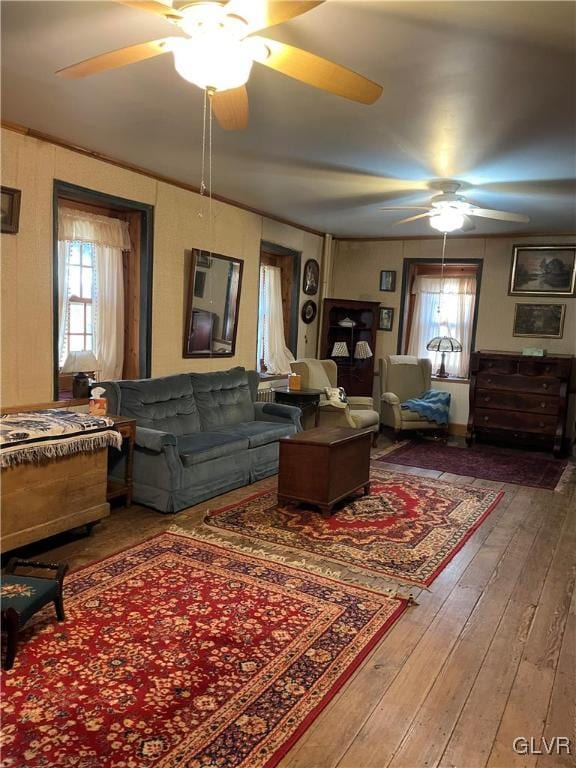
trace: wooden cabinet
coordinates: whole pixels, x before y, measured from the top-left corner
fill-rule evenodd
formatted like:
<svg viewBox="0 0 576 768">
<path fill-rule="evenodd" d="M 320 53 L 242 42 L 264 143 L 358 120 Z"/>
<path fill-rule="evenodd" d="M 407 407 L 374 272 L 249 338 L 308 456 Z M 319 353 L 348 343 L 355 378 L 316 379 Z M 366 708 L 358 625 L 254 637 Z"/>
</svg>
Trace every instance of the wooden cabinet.
<svg viewBox="0 0 576 768">
<path fill-rule="evenodd" d="M 482 351 L 471 354 L 470 409 L 467 434 L 468 444 L 476 437 L 484 439 L 502 440 L 518 444 L 530 443 L 553 449 L 555 456 L 560 456 L 567 447 L 566 424 L 569 388 L 573 362 L 572 355 L 547 356 L 539 358 L 523 356 L 517 353 Z"/>
<path fill-rule="evenodd" d="M 348 395 L 363 396 L 373 396 L 374 359 L 379 307 L 379 302 L 368 302 L 340 299 L 325 299 L 323 305 L 323 317 L 321 337 L 321 359 L 334 359 L 338 367 L 338 385 L 343 387 Z M 356 357 L 357 342 L 366 342 L 372 355 L 367 358 Z M 338 342 L 345 342 L 348 356 L 333 356 L 334 345 Z M 350 325 L 342 325 L 343 321 L 352 321 Z"/>
</svg>

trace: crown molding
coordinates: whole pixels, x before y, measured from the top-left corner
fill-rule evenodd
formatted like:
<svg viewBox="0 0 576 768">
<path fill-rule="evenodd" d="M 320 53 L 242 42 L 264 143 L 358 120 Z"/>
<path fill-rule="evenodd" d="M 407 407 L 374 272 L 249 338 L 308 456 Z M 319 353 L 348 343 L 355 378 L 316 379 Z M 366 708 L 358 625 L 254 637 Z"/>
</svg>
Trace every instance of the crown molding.
<svg viewBox="0 0 576 768">
<path fill-rule="evenodd" d="M 181 181 L 177 179 L 159 174 L 151 170 L 107 155 L 25 126 L 3 120 L 0 123 L 2 128 L 84 155 L 123 169 L 127 170 L 196 194 L 200 193 L 199 188 Z M 212 199 L 254 214 L 320 237 L 324 237 L 325 233 L 295 222 L 222 196 L 213 194 Z"/>
</svg>

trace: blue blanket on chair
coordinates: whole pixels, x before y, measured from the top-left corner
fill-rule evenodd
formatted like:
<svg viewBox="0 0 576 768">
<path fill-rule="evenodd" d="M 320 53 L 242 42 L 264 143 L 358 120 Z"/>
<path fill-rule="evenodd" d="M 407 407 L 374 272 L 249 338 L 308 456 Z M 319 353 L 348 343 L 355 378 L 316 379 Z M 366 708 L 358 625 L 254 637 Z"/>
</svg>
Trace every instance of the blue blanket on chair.
<svg viewBox="0 0 576 768">
<path fill-rule="evenodd" d="M 449 413 L 451 397 L 451 393 L 434 390 L 427 390 L 418 398 L 412 398 L 407 400 L 401 404 L 401 408 L 410 410 L 417 413 L 428 420 L 437 422 L 440 425 L 447 425 Z"/>
</svg>

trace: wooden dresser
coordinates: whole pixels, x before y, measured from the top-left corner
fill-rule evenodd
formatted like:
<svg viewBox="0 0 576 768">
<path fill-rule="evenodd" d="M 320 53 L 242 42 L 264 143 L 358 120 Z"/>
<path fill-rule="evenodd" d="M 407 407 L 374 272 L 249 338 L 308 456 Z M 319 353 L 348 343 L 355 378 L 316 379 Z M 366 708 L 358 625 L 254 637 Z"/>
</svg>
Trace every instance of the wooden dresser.
<svg viewBox="0 0 576 768">
<path fill-rule="evenodd" d="M 552 449 L 557 458 L 567 448 L 566 421 L 569 389 L 573 359 L 571 355 L 560 355 L 540 357 L 524 356 L 515 352 L 482 351 L 471 354 L 470 408 L 466 442 L 471 443 L 475 437 L 522 444 L 531 443 Z"/>
</svg>

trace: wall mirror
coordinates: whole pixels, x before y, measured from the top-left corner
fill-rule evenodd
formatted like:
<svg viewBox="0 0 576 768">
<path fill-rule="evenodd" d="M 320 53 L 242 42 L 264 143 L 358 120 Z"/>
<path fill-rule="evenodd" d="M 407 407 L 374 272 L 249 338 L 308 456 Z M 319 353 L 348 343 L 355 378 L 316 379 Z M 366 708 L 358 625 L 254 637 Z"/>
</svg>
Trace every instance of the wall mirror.
<svg viewBox="0 0 576 768">
<path fill-rule="evenodd" d="M 242 260 L 195 249 L 192 252 L 192 261 L 188 286 L 183 356 L 185 358 L 195 357 L 234 356 L 235 348 L 243 266 Z"/>
</svg>

